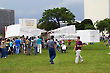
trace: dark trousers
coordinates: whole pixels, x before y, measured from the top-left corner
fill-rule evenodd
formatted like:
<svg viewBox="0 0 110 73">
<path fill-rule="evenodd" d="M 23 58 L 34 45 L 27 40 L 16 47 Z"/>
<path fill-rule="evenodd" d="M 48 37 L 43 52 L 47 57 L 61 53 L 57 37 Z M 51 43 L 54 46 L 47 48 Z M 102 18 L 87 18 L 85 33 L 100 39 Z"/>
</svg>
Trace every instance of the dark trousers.
<svg viewBox="0 0 110 73">
<path fill-rule="evenodd" d="M 14 53 L 16 53 L 16 47 L 14 45 L 13 52 Z"/>
<path fill-rule="evenodd" d="M 57 50 L 60 51 L 59 48 L 58 44 L 57 46 Z"/>
<path fill-rule="evenodd" d="M 54 48 L 49 48 L 49 50 L 50 62 L 53 62 L 53 60 L 56 56 L 56 54 Z"/>
<path fill-rule="evenodd" d="M 9 46 L 6 46 L 6 57 L 8 54 Z"/>
<path fill-rule="evenodd" d="M 37 55 L 37 47 L 34 47 L 35 55 Z"/>
<path fill-rule="evenodd" d="M 1 48 L 2 55 L 1 58 L 4 57 L 6 57 L 7 50 L 5 48 Z"/>
<path fill-rule="evenodd" d="M 13 54 L 13 47 L 10 47 L 11 51 L 11 54 Z"/>
<path fill-rule="evenodd" d="M 66 54 L 66 50 L 62 50 L 62 54 L 64 51 Z"/>
</svg>

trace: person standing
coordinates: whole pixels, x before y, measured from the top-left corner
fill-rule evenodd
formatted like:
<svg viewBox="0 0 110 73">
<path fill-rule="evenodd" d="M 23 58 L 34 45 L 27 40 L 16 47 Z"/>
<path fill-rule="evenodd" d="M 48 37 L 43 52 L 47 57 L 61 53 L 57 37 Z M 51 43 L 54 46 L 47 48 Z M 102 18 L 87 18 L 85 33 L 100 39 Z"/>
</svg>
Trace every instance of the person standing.
<svg viewBox="0 0 110 73">
<path fill-rule="evenodd" d="M 83 62 L 83 59 L 80 54 L 81 52 L 81 47 L 83 47 L 81 40 L 80 42 L 80 37 L 78 36 L 76 41 L 76 45 L 74 49 L 75 52 L 76 50 L 76 57 L 75 62 L 77 65 L 80 58 L 80 62 Z"/>
<path fill-rule="evenodd" d="M 58 40 L 56 39 L 57 50 L 60 51 L 59 49 L 60 45 Z"/>
<path fill-rule="evenodd" d="M 41 54 L 42 52 L 42 38 L 41 40 L 39 36 L 38 35 L 37 44 L 37 48 L 39 53 Z"/>
<path fill-rule="evenodd" d="M 16 50 L 16 54 L 19 54 L 20 50 L 20 45 L 21 39 L 20 41 L 17 37 L 15 41 Z"/>
<path fill-rule="evenodd" d="M 109 48 L 110 50 L 110 34 L 108 37 L 108 42 Z"/>
<path fill-rule="evenodd" d="M 5 41 L 6 45 L 6 55 L 8 55 L 9 47 L 10 46 L 9 43 L 9 39 L 6 38 L 6 43 Z"/>
<path fill-rule="evenodd" d="M 71 47 L 71 40 L 70 39 L 68 40 L 69 50 Z"/>
<path fill-rule="evenodd" d="M 23 50 L 23 37 L 20 37 L 20 42 L 21 40 L 20 45 L 20 54 Z"/>
<path fill-rule="evenodd" d="M 2 54 L 1 58 L 6 58 L 6 55 L 7 51 L 6 46 L 5 39 L 2 39 L 1 46 L 1 50 Z"/>
<path fill-rule="evenodd" d="M 66 54 L 66 48 L 67 48 L 65 44 L 63 42 L 61 46 L 61 50 L 62 54 L 64 51 Z"/>
<path fill-rule="evenodd" d="M 11 39 L 10 43 L 11 55 L 13 55 L 13 41 Z"/>
<path fill-rule="evenodd" d="M 26 54 L 26 40 L 24 36 L 23 41 L 23 53 Z"/>
<path fill-rule="evenodd" d="M 31 50 L 30 43 L 30 39 L 27 38 L 26 41 L 26 45 L 27 55 L 31 55 Z"/>
<path fill-rule="evenodd" d="M 15 38 L 13 38 L 13 53 L 16 53 L 16 47 Z"/>
<path fill-rule="evenodd" d="M 33 43 L 35 55 L 37 55 L 37 36 L 33 41 Z"/>
<path fill-rule="evenodd" d="M 51 36 L 51 38 L 48 42 L 47 44 L 49 49 L 50 62 L 52 64 L 54 64 L 53 60 L 56 56 L 56 54 L 55 49 L 56 49 L 54 40 L 54 36 Z"/>
</svg>

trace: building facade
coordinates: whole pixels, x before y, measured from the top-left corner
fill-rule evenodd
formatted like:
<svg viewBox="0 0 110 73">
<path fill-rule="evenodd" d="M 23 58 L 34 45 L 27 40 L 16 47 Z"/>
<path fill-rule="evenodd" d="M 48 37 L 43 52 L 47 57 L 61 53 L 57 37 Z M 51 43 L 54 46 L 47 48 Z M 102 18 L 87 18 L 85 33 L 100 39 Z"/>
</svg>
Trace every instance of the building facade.
<svg viewBox="0 0 110 73">
<path fill-rule="evenodd" d="M 15 19 L 14 10 L 4 9 L 0 9 L 0 34 L 4 34 L 5 32 L 5 26 L 7 26 L 15 24 Z"/>
<path fill-rule="evenodd" d="M 93 22 L 94 24 L 98 19 L 99 21 L 102 20 L 106 18 L 110 18 L 110 0 L 84 0 L 84 18 L 87 19 L 91 19 Z"/>
<path fill-rule="evenodd" d="M 30 26 L 36 28 L 37 28 L 37 19 L 32 19 L 24 18 L 20 18 L 19 20 L 19 24 L 23 25 L 24 26 Z"/>
</svg>

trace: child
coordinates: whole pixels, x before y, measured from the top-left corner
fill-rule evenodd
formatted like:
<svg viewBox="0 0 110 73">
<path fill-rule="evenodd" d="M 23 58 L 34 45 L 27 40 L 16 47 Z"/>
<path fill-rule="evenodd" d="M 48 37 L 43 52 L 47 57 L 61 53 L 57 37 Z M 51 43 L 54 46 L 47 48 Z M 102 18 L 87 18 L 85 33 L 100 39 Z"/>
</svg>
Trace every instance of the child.
<svg viewBox="0 0 110 73">
<path fill-rule="evenodd" d="M 65 52 L 66 54 L 66 46 L 63 42 L 61 46 L 62 48 L 62 53 Z"/>
</svg>

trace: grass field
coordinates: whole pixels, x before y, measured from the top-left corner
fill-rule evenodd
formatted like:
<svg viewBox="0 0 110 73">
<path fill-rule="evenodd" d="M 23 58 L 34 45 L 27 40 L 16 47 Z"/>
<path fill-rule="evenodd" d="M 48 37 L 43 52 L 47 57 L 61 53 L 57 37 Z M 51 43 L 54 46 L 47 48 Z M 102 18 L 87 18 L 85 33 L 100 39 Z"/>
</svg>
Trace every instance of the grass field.
<svg viewBox="0 0 110 73">
<path fill-rule="evenodd" d="M 72 48 L 67 50 L 67 54 L 57 53 L 57 55 L 55 59 L 55 63 L 56 64 L 52 65 L 49 63 L 49 59 L 48 50 L 43 50 L 43 53 L 36 56 L 33 53 L 31 56 L 21 55 L 23 54 L 17 55 L 11 55 L 6 58 L 8 59 L 0 59 L 0 73 L 110 73 L 110 55 L 106 54 L 110 52 L 110 48 L 109 50 L 108 47 L 104 46 L 103 45 L 102 41 L 101 43 L 96 43 L 93 45 L 89 45 L 85 47 L 84 46 L 81 54 L 84 60 L 84 63 L 75 64 L 74 62 L 75 58 L 75 54 L 72 49 L 73 49 L 74 44 L 73 46 L 72 44 Z"/>
</svg>

